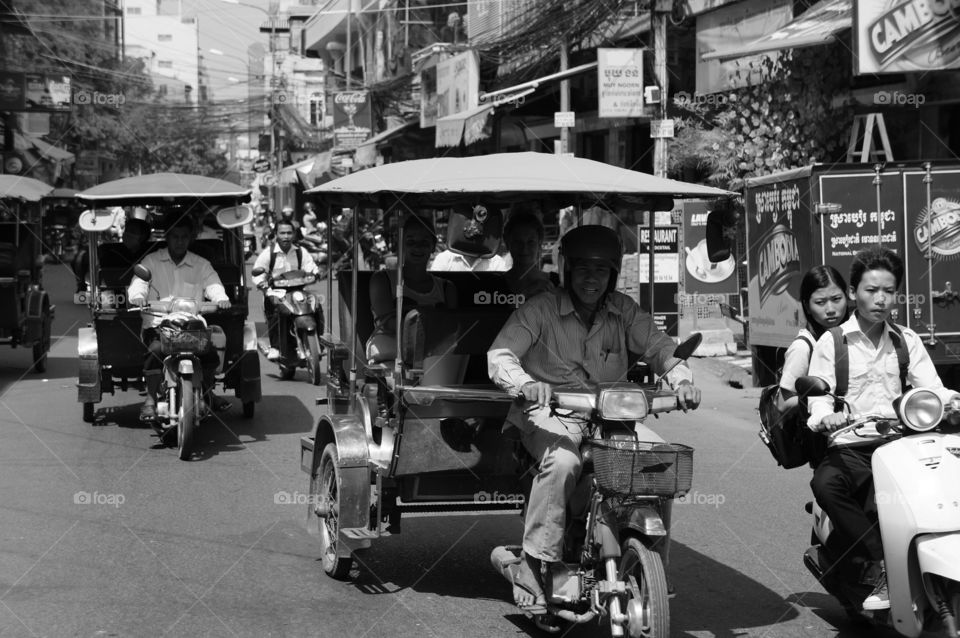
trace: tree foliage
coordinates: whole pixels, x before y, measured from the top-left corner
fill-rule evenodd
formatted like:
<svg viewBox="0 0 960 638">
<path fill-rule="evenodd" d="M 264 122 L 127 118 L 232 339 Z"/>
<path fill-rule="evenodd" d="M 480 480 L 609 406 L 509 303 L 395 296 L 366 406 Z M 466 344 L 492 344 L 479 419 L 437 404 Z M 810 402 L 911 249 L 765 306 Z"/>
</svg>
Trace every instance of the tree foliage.
<svg viewBox="0 0 960 638">
<path fill-rule="evenodd" d="M 710 100 L 688 100 L 673 104 L 685 113 L 678 121 L 678 132 L 670 147 L 668 169 L 673 176 L 696 180 L 703 179 L 722 187 L 738 190 L 746 178 L 808 165 L 814 162 L 839 161 L 845 149 L 843 143 L 853 119 L 852 107 L 836 98 L 848 93 L 851 63 L 841 44 L 833 44 L 829 49 L 815 47 L 784 52 L 777 61 L 764 57 L 765 70 L 768 80 L 762 83 L 711 95 Z"/>
<path fill-rule="evenodd" d="M 31 31 L 30 35 L 4 36 L 5 43 L 0 53 L 6 58 L 8 68 L 18 68 L 29 72 L 70 75 L 74 97 L 72 111 L 51 115 L 50 141 L 76 152 L 97 151 L 101 156 L 114 158 L 127 173 L 166 171 L 222 176 L 227 169 L 227 160 L 216 151 L 216 134 L 221 128 L 204 108 L 162 103 L 153 94 L 153 84 L 141 59 L 121 57 L 113 41 L 113 30 L 120 24 L 111 16 L 103 16 L 103 4 L 68 0 L 32 0 L 16 3 Z M 99 95 L 99 100 L 80 97 Z"/>
</svg>

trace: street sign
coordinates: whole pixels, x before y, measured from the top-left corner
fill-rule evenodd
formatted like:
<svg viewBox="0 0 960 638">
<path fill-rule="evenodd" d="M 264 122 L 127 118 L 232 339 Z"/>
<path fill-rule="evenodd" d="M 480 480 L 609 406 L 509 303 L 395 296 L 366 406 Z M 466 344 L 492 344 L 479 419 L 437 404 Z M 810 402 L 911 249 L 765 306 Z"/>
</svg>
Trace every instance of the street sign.
<svg viewBox="0 0 960 638">
<path fill-rule="evenodd" d="M 271 168 L 271 164 L 270 160 L 265 158 L 261 158 L 254 161 L 252 167 L 255 172 L 260 173 L 264 173 L 269 172 Z"/>
<path fill-rule="evenodd" d="M 558 128 L 573 128 L 575 125 L 575 112 L 571 111 L 554 112 L 554 126 Z"/>
<path fill-rule="evenodd" d="M 665 120 L 650 120 L 651 132 L 650 134 L 651 138 L 674 138 L 674 120 L 670 119 Z"/>
<path fill-rule="evenodd" d="M 597 48 L 598 68 L 598 117 L 605 118 L 640 117 L 643 113 L 644 104 L 642 50 L 638 48 Z"/>
</svg>

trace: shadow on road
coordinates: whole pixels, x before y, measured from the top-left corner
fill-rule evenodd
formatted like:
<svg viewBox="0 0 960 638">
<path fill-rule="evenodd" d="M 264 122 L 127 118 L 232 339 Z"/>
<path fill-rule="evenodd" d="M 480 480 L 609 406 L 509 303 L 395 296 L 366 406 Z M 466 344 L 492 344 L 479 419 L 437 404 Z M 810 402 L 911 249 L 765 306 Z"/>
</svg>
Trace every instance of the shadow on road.
<svg viewBox="0 0 960 638">
<path fill-rule="evenodd" d="M 417 592 L 468 598 L 510 601 L 511 588 L 490 566 L 489 553 L 495 545 L 515 541 L 520 533 L 520 517 L 487 516 L 483 517 L 416 518 L 403 521 L 403 535 L 380 539 L 368 550 L 358 553 L 359 572 L 353 582 L 357 589 L 371 595 L 394 593 L 409 588 Z M 744 635 L 744 628 L 775 626 L 798 616 L 797 606 L 804 603 L 784 598 L 761 583 L 680 543 L 673 542 L 669 573 L 678 593 L 671 601 L 672 636 L 712 635 L 718 638 L 732 638 Z M 503 616 L 532 637 L 542 635 L 530 621 L 517 611 Z M 563 635 L 572 638 L 596 635 L 596 622 L 564 629 Z M 831 624 L 848 625 L 838 607 L 833 606 L 840 618 L 826 618 Z M 811 593 L 806 602 L 825 603 Z M 842 638 L 852 638 L 856 633 L 841 633 Z"/>
<path fill-rule="evenodd" d="M 831 596 L 822 592 L 799 592 L 788 597 L 786 601 L 797 606 L 806 608 L 832 626 L 836 628 L 835 638 L 861 638 L 867 636 L 879 638 L 893 638 L 899 635 L 893 629 L 875 626 L 867 622 L 854 619 L 847 616 L 837 601 Z"/>
</svg>

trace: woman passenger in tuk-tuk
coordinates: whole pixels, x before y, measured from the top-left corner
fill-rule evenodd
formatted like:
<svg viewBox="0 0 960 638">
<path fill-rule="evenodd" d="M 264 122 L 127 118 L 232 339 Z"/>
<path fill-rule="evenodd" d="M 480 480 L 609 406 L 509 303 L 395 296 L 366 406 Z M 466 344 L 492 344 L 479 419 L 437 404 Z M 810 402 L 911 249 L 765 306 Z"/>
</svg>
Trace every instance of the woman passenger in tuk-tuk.
<svg viewBox="0 0 960 638">
<path fill-rule="evenodd" d="M 528 299 L 542 292 L 549 292 L 555 289 L 555 283 L 548 273 L 541 271 L 541 246 L 544 235 L 544 225 L 533 211 L 518 208 L 508 219 L 504 227 L 504 239 L 512 259 L 512 267 L 504 274 L 512 293 L 523 295 L 524 299 Z"/>
<path fill-rule="evenodd" d="M 436 248 L 437 239 L 431 220 L 412 214 L 403 222 L 403 244 L 400 248 L 403 258 L 404 304 L 405 311 L 420 306 L 444 306 L 450 309 L 457 308 L 457 292 L 452 282 L 430 274 L 427 270 L 427 265 Z M 366 346 L 367 359 L 371 361 L 385 361 L 395 358 L 397 349 L 396 338 L 396 300 L 395 293 L 398 276 L 398 270 L 379 270 L 371 277 L 369 292 L 375 327 L 372 335 Z"/>
</svg>

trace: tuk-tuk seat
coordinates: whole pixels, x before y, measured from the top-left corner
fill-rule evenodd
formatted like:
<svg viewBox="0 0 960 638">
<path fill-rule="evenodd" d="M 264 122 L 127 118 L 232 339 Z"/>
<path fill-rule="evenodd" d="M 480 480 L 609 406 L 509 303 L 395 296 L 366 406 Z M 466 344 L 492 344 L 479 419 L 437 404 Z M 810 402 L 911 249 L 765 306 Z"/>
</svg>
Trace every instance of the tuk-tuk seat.
<svg viewBox="0 0 960 638">
<path fill-rule="evenodd" d="M 401 353 L 404 366 L 416 374 L 423 374 L 426 379 L 435 378 L 442 384 L 490 384 L 487 368 L 486 354 L 501 329 L 514 310 L 512 306 L 500 305 L 461 307 L 454 310 L 443 308 L 420 308 L 409 311 L 403 321 Z"/>
<path fill-rule="evenodd" d="M 17 246 L 10 242 L 0 242 L 0 278 L 16 278 L 18 269 L 17 258 Z"/>
<path fill-rule="evenodd" d="M 189 250 L 202 257 L 214 265 L 222 264 L 225 260 L 224 255 L 224 246 L 222 240 L 215 238 L 196 239 L 190 245 Z"/>
</svg>

